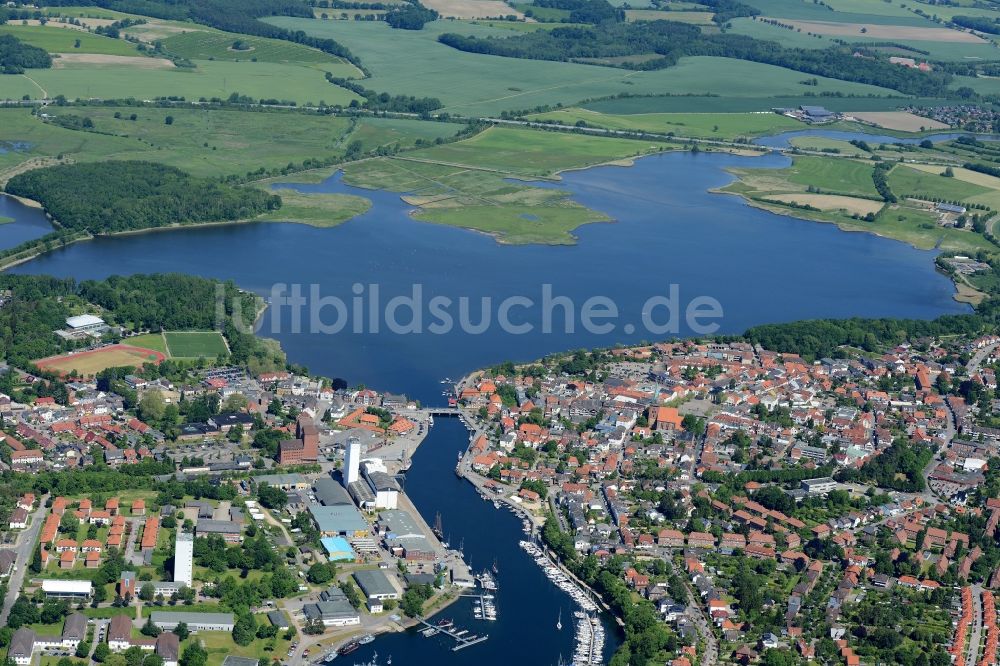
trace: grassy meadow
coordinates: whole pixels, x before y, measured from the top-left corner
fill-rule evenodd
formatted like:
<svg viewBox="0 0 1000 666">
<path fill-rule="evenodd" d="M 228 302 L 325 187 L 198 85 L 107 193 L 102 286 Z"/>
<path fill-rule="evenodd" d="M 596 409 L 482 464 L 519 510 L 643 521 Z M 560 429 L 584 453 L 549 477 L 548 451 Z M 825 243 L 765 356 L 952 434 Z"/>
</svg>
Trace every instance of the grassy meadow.
<svg viewBox="0 0 1000 666">
<path fill-rule="evenodd" d="M 64 26 L 51 22 L 45 26 L 33 25 L 20 25 L 16 23 L 0 25 L 0 35 L 11 35 L 26 43 L 43 49 L 51 53 L 83 53 L 109 55 L 134 56 L 140 55 L 135 45 L 123 40 L 90 33 L 67 25 Z"/>
<path fill-rule="evenodd" d="M 286 63 L 345 64 L 344 60 L 315 49 L 286 41 L 257 37 L 236 35 L 208 29 L 183 33 L 162 40 L 163 47 L 169 52 L 193 60 L 216 60 L 239 61 L 255 60 L 259 62 Z M 234 49 L 235 41 L 241 42 L 242 49 Z M 361 72 L 352 66 L 355 75 L 360 76 Z M 343 71 L 337 75 L 344 75 Z"/>
<path fill-rule="evenodd" d="M 569 126 L 582 121 L 588 126 L 617 130 L 640 131 L 664 134 L 673 132 L 679 136 L 714 139 L 733 139 L 739 137 L 749 137 L 786 131 L 806 129 L 806 125 L 797 120 L 770 112 L 757 113 L 643 114 L 611 115 L 576 107 L 532 115 L 530 119 L 557 121 Z"/>
<path fill-rule="evenodd" d="M 359 120 L 307 113 L 280 111 L 249 113 L 226 109 L 166 109 L 154 107 L 49 107 L 52 115 L 82 115 L 92 119 L 94 131 L 68 129 L 31 115 L 28 109 L 0 109 L 0 142 L 23 142 L 29 145 L 25 152 L 0 152 L 0 174 L 28 159 L 64 157 L 76 161 L 89 161 L 111 159 L 147 160 L 171 165 L 199 176 L 243 175 L 261 168 L 268 170 L 278 169 L 310 159 L 341 158 L 352 141 L 360 140 L 365 151 L 384 146 L 412 147 L 417 140 L 430 141 L 455 134 L 461 125 L 439 122 L 367 118 Z M 166 116 L 174 118 L 172 124 L 166 125 Z"/>
</svg>

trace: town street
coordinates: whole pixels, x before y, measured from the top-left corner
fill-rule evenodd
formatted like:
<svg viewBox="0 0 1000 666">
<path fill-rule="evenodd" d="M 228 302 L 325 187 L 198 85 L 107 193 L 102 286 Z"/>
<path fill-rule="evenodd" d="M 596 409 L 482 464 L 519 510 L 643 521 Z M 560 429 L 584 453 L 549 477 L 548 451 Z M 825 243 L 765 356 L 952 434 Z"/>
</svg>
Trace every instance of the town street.
<svg viewBox="0 0 1000 666">
<path fill-rule="evenodd" d="M 34 546 L 37 542 L 46 511 L 45 505 L 48 495 L 44 495 L 38 500 L 39 506 L 32 514 L 30 518 L 30 526 L 19 534 L 17 544 L 14 549 L 17 555 L 15 570 L 7 581 L 8 585 L 6 597 L 3 601 L 3 607 L 0 613 L 0 626 L 5 626 L 11 609 L 22 587 L 33 551 Z"/>
</svg>

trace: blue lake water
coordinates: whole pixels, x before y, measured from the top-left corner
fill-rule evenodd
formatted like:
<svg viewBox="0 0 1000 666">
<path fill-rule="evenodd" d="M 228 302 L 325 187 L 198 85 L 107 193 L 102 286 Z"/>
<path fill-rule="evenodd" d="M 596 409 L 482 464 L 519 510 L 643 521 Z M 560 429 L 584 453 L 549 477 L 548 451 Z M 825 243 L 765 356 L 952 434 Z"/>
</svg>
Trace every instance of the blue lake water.
<svg viewBox="0 0 1000 666">
<path fill-rule="evenodd" d="M 8 196 L 0 195 L 0 218 L 11 218 L 15 221 L 0 225 L 0 249 L 5 249 L 13 247 L 23 242 L 45 235 L 54 229 L 41 209 L 27 206 Z"/>
<path fill-rule="evenodd" d="M 243 287 L 268 296 L 276 282 L 318 286 L 320 296 L 336 296 L 350 305 L 354 283 L 379 285 L 382 304 L 421 285 L 425 301 L 435 296 L 501 299 L 517 295 L 541 300 L 542 285 L 550 284 L 554 296 L 568 296 L 577 310 L 590 296 L 607 296 L 621 312 L 612 333 L 562 332 L 564 310 L 557 310 L 555 333 L 540 332 L 542 309 L 517 310 L 516 321 L 536 325 L 532 332 L 515 335 L 492 326 L 477 334 L 455 330 L 441 335 L 377 332 L 325 334 L 294 331 L 292 310 L 282 307 L 276 332 L 265 314 L 263 332 L 279 339 L 290 359 L 319 373 L 406 394 L 431 404 L 442 403 L 440 379 L 504 360 L 530 360 L 555 351 L 654 338 L 640 327 L 629 334 L 625 326 L 640 323 L 649 298 L 666 294 L 676 284 L 682 305 L 697 296 L 713 296 L 723 307 L 720 332 L 738 333 L 755 324 L 817 317 L 890 316 L 924 318 L 970 310 L 953 300 L 953 284 L 933 269 L 933 253 L 864 233 L 844 233 L 831 225 L 811 223 L 754 209 L 738 198 L 707 192 L 732 180 L 723 169 L 732 166 L 785 166 L 788 159 L 776 154 L 755 158 L 705 153 L 672 153 L 641 159 L 632 168 L 604 167 L 567 173 L 560 184 L 579 202 L 613 217 L 617 222 L 583 226 L 576 246 L 505 246 L 482 234 L 414 221 L 397 194 L 354 190 L 335 177 L 321 184 L 294 186 L 303 191 L 360 193 L 374 201 L 370 212 L 331 230 L 291 224 L 257 224 L 182 230 L 95 240 L 60 249 L 14 269 L 21 273 L 43 273 L 87 279 L 116 274 L 176 271 L 232 280 Z M 466 599 L 444 612 L 473 633 L 490 633 L 488 642 L 456 653 L 443 643 L 411 633 L 386 636 L 346 658 L 352 662 L 368 659 L 375 650 L 399 664 L 553 664 L 573 653 L 570 599 L 555 589 L 516 543 L 521 537 L 519 520 L 480 500 L 471 487 L 453 474 L 456 452 L 467 446 L 467 433 L 456 419 L 440 419 L 416 454 L 406 485 L 408 493 L 428 523 L 439 510 L 453 545 L 464 539 L 464 552 L 476 570 L 499 563 L 499 622 L 474 621 Z M 17 209 L 18 225 L 33 223 L 29 209 Z M 554 623 L 562 610 L 564 630 L 557 633 Z M 680 326 L 678 335 L 691 334 L 690 327 Z"/>
<path fill-rule="evenodd" d="M 392 296 L 413 295 L 413 284 L 421 285 L 424 304 L 433 296 L 469 297 L 470 321 L 477 324 L 482 298 L 492 298 L 493 322 L 501 299 L 520 295 L 535 300 L 537 307 L 511 309 L 510 320 L 534 325 L 533 332 L 512 334 L 490 325 L 485 332 L 398 335 L 385 329 L 353 333 L 354 320 L 339 334 L 310 333 L 308 316 L 295 332 L 291 308 L 280 308 L 281 317 L 265 315 L 263 333 L 279 339 L 291 359 L 323 374 L 409 394 L 428 403 L 441 401 L 439 379 L 503 360 L 530 360 L 555 351 L 667 337 L 649 333 L 642 320 L 649 298 L 668 295 L 673 284 L 682 308 L 701 295 L 717 299 L 723 310 L 719 332 L 736 334 L 755 324 L 822 317 L 883 316 L 927 318 L 970 310 L 953 300 L 953 284 L 933 269 L 933 253 L 865 233 L 844 233 L 832 225 L 812 223 L 752 208 L 737 197 L 707 192 L 732 180 L 723 169 L 730 166 L 784 166 L 788 159 L 776 154 L 755 158 L 719 154 L 676 152 L 643 158 L 630 168 L 610 166 L 566 173 L 561 184 L 580 203 L 611 216 L 616 222 L 581 226 L 575 246 L 503 246 L 483 234 L 411 220 L 408 206 L 394 193 L 356 190 L 333 178 L 321 184 L 293 186 L 303 191 L 360 193 L 374 201 L 371 211 L 334 229 L 275 223 L 190 229 L 99 239 L 58 250 L 16 268 L 17 272 L 92 278 L 140 272 L 175 271 L 233 280 L 244 288 L 270 295 L 274 283 L 300 283 L 306 295 L 314 284 L 319 296 L 334 296 L 351 306 L 356 282 L 366 296 L 377 283 L 380 305 L 364 309 L 381 311 Z M 573 334 L 565 334 L 564 308 L 552 307 L 554 333 L 541 332 L 543 287 L 549 283 L 552 297 L 569 296 L 577 316 L 587 298 L 600 295 L 612 299 L 620 312 L 612 333 L 582 331 L 577 317 Z M 678 336 L 692 333 L 681 317 Z M 336 312 L 327 310 L 321 320 L 334 322 Z M 656 310 L 657 322 L 665 322 L 667 311 Z M 396 320 L 408 322 L 405 309 Z"/>
</svg>

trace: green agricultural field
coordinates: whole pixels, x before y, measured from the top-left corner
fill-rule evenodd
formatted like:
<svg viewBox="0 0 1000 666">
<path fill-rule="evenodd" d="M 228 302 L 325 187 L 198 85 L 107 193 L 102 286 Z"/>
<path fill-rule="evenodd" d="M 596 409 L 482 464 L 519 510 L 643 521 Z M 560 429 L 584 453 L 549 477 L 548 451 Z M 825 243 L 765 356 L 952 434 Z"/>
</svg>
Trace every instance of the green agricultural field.
<svg viewBox="0 0 1000 666">
<path fill-rule="evenodd" d="M 888 180 L 890 187 L 895 195 L 899 197 L 926 197 L 960 201 L 966 201 L 976 196 L 989 193 L 991 189 L 949 177 L 917 170 L 899 164 L 889 173 Z"/>
<path fill-rule="evenodd" d="M 127 338 L 124 342 L 130 345 L 158 351 L 167 354 L 169 353 L 167 348 L 166 341 L 162 333 L 151 333 Z"/>
<path fill-rule="evenodd" d="M 541 105 L 572 105 L 584 99 L 628 93 L 643 94 L 677 94 L 725 91 L 730 96 L 772 96 L 839 91 L 845 94 L 888 95 L 887 89 L 820 78 L 818 86 L 804 86 L 801 81 L 811 78 L 793 70 L 743 61 L 706 57 L 683 58 L 676 67 L 653 71 L 632 71 L 593 65 L 507 58 L 461 52 L 437 42 L 439 34 L 461 29 L 461 33 L 479 35 L 505 35 L 510 31 L 483 25 L 437 21 L 418 31 L 393 30 L 383 23 L 328 21 L 273 16 L 266 21 L 279 26 L 337 40 L 358 56 L 373 76 L 363 82 L 366 87 L 380 92 L 437 97 L 445 104 L 445 111 L 467 115 L 489 115 L 512 109 L 529 109 Z"/>
<path fill-rule="evenodd" d="M 166 68 L 150 69 L 127 65 L 92 65 L 76 64 L 45 70 L 30 70 L 30 81 L 21 76 L 6 76 L 0 79 L 0 99 L 16 99 L 26 93 L 37 99 L 45 92 L 51 97 L 61 94 L 71 99 L 84 97 L 152 99 L 167 96 L 181 96 L 192 101 L 201 98 L 228 98 L 233 92 L 257 98 L 289 100 L 300 104 L 326 102 L 332 105 L 348 105 L 356 96 L 352 92 L 329 84 L 324 80 L 323 69 L 278 63 L 248 62 L 196 61 L 197 68 Z M 345 66 L 332 63 L 325 69 L 334 69 Z"/>
<path fill-rule="evenodd" d="M 312 48 L 286 41 L 238 35 L 216 31 L 205 30 L 176 35 L 161 41 L 167 52 L 193 60 L 215 60 L 244 61 L 254 59 L 260 62 L 287 63 L 314 63 L 318 64 L 337 63 L 344 64 L 343 60 Z M 232 48 L 238 40 L 242 46 L 243 50 Z M 361 72 L 355 69 L 355 76 L 360 76 Z"/>
<path fill-rule="evenodd" d="M 739 113 L 769 111 L 774 108 L 795 108 L 801 105 L 812 105 L 820 103 L 831 111 L 892 111 L 909 104 L 917 104 L 923 106 L 938 106 L 954 103 L 945 100 L 926 98 L 878 97 L 841 98 L 825 97 L 819 100 L 814 97 L 726 97 L 665 95 L 652 97 L 632 97 L 597 100 L 580 104 L 581 108 L 608 114 L 681 113 Z"/>
<path fill-rule="evenodd" d="M 785 176 L 790 182 L 817 188 L 822 191 L 849 195 L 878 196 L 872 178 L 872 164 L 848 159 L 835 159 L 819 157 L 803 156 L 795 159 L 792 166 L 785 170 Z"/>
<path fill-rule="evenodd" d="M 218 331 L 194 332 L 165 332 L 164 335 L 169 353 L 172 358 L 196 358 L 203 357 L 213 359 L 219 355 L 228 353 L 228 347 L 222 335 Z"/>
<path fill-rule="evenodd" d="M 754 0 L 753 6 L 759 8 L 763 16 L 788 19 L 852 23 L 862 23 L 882 25 L 905 25 L 927 27 L 936 27 L 937 24 L 911 13 L 898 13 L 894 10 L 886 10 L 880 0 L 844 0 L 839 3 L 843 8 L 832 12 L 830 6 L 837 4 L 837 0 L 829 4 L 816 2 L 812 0 Z"/>
<path fill-rule="evenodd" d="M 589 126 L 618 130 L 636 130 L 663 134 L 671 132 L 682 137 L 729 139 L 756 136 L 806 128 L 804 124 L 794 119 L 773 113 L 711 114 L 649 114 L 607 115 L 581 108 L 569 108 L 531 116 L 532 119 L 559 121 L 567 125 L 574 125 L 582 120 Z"/>
<path fill-rule="evenodd" d="M 266 214 L 257 219 L 264 221 L 291 222 L 317 227 L 331 227 L 336 226 L 368 211 L 371 206 L 371 201 L 363 197 L 345 194 L 333 194 L 303 193 L 290 189 L 278 189 L 272 191 L 282 197 L 282 205 L 280 209 Z"/>
<path fill-rule="evenodd" d="M 830 37 L 826 36 L 812 35 L 792 29 L 783 28 L 749 18 L 736 18 L 730 22 L 732 26 L 731 31 L 735 33 L 750 36 L 755 38 L 780 42 L 783 46 L 797 48 L 820 49 L 827 48 L 833 45 Z"/>
<path fill-rule="evenodd" d="M 615 160 L 627 159 L 663 149 L 662 145 L 635 140 L 607 138 L 557 132 L 542 132 L 531 130 L 494 127 L 469 139 L 408 153 L 406 157 L 451 165 L 454 164 L 526 176 L 549 176 L 561 170 L 584 167 Z"/>
<path fill-rule="evenodd" d="M 45 26 L 9 24 L 0 26 L 0 35 L 10 34 L 27 43 L 44 49 L 51 53 L 83 53 L 109 55 L 136 56 L 140 54 L 134 45 L 122 39 L 115 39 L 66 26 L 61 28 L 53 22 Z M 79 48 L 75 44 L 78 39 L 80 43 Z"/>
</svg>

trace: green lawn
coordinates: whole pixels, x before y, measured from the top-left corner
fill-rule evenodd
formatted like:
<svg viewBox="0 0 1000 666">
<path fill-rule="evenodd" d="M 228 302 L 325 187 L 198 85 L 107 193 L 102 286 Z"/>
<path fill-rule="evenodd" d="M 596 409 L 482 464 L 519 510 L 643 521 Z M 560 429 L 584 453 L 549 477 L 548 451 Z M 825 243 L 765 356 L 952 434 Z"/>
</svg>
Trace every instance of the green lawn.
<svg viewBox="0 0 1000 666">
<path fill-rule="evenodd" d="M 663 114 L 644 114 L 610 115 L 579 108 L 570 108 L 530 116 L 534 119 L 559 121 L 567 125 L 574 125 L 581 120 L 590 126 L 619 130 L 636 130 L 664 134 L 671 132 L 679 136 L 701 138 L 727 139 L 756 136 L 784 131 L 805 129 L 805 125 L 795 119 L 773 113 Z"/>
<path fill-rule="evenodd" d="M 47 26 L 26 26 L 15 23 L 0 26 L 0 35 L 10 34 L 27 43 L 44 49 L 51 53 L 83 53 L 130 56 L 140 55 L 134 45 L 122 39 L 115 39 L 68 27 L 59 27 L 50 22 Z M 74 46 L 78 39 L 81 46 Z"/>
<path fill-rule="evenodd" d="M 197 68 L 150 69 L 118 64 L 99 65 L 76 63 L 60 68 L 29 70 L 30 81 L 24 76 L 5 76 L 0 82 L 0 99 L 17 99 L 26 94 L 34 98 L 42 97 L 42 89 L 51 97 L 61 94 L 71 99 L 84 97 L 152 99 L 165 96 L 180 96 L 190 100 L 218 98 L 228 98 L 233 92 L 259 99 L 289 100 L 300 104 L 325 102 L 332 105 L 348 105 L 356 96 L 352 92 L 325 82 L 324 71 L 332 71 L 348 76 L 356 70 L 350 65 L 333 63 L 311 66 L 279 63 L 255 62 L 196 61 Z"/>
<path fill-rule="evenodd" d="M 278 637 L 266 640 L 257 640 L 245 647 L 236 645 L 230 632 L 200 632 L 191 636 L 187 641 L 200 640 L 209 654 L 208 666 L 219 666 L 227 655 L 241 656 L 259 659 L 284 659 L 290 642 Z M 256 617 L 258 626 L 267 623 L 266 615 L 261 614 Z"/>
<path fill-rule="evenodd" d="M 445 111 L 470 115 L 496 114 L 505 109 L 529 109 L 541 105 L 573 105 L 581 100 L 624 93 L 653 94 L 716 93 L 723 90 L 729 96 L 799 95 L 805 92 L 841 91 L 847 93 L 885 95 L 887 89 L 820 78 L 818 86 L 805 86 L 800 82 L 808 78 L 799 72 L 763 64 L 709 57 L 683 58 L 676 67 L 654 71 L 634 71 L 584 64 L 508 58 L 462 52 L 439 43 L 436 38 L 445 31 L 484 36 L 511 34 L 506 29 L 468 23 L 434 22 L 419 31 L 392 30 L 383 22 L 328 21 L 274 16 L 266 21 L 293 30 L 304 30 L 307 34 L 335 39 L 357 55 L 373 75 L 363 85 L 379 92 L 437 97 L 445 104 Z"/>
<path fill-rule="evenodd" d="M 214 358 L 221 354 L 228 354 L 228 348 L 221 334 L 217 331 L 197 332 L 165 332 L 164 335 L 170 355 L 174 358 Z"/>
<path fill-rule="evenodd" d="M 127 344 L 154 350 L 167 354 L 166 342 L 162 333 L 151 333 L 132 337 L 125 339 L 123 342 Z"/>
<path fill-rule="evenodd" d="M 312 48 L 286 41 L 234 34 L 211 30 L 199 30 L 176 35 L 162 40 L 163 47 L 169 52 L 193 60 L 237 60 L 244 61 L 254 59 L 261 62 L 290 63 L 345 64 L 342 59 Z M 233 45 L 238 39 L 242 44 L 243 50 L 234 49 Z M 356 76 L 360 76 L 360 71 L 355 70 Z"/>
</svg>

